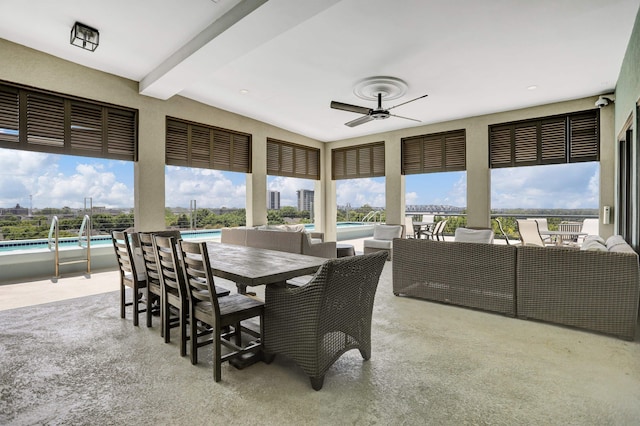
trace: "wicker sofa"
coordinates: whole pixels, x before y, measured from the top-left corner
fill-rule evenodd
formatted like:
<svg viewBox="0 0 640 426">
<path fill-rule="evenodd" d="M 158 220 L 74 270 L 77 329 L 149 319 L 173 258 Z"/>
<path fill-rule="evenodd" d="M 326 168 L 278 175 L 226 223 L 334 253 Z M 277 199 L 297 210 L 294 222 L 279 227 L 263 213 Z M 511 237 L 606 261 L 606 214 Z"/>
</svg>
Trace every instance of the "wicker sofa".
<svg viewBox="0 0 640 426">
<path fill-rule="evenodd" d="M 632 341 L 636 333 L 640 295 L 640 272 L 637 255 L 627 243 L 608 244 L 606 250 L 596 251 L 562 248 L 499 245 L 478 243 L 446 242 L 410 239 L 406 240 L 394 239 L 393 294 L 410 296 L 496 312 L 524 319 L 534 319 L 613 335 Z"/>
<path fill-rule="evenodd" d="M 394 294 L 410 296 L 501 313 L 512 316 L 516 315 L 515 283 L 516 271 L 516 250 L 515 246 L 462 242 L 447 242 L 419 239 L 393 239 L 394 256 L 392 268 Z"/>
<path fill-rule="evenodd" d="M 634 340 L 637 326 L 640 285 L 640 274 L 638 264 L 638 255 L 625 243 L 612 246 L 606 251 L 593 251 L 562 248 L 518 247 L 517 260 L 517 317 L 525 319 L 535 319 L 615 335 L 628 340 Z"/>
<path fill-rule="evenodd" d="M 245 228 L 240 227 L 238 228 L 223 228 L 221 231 L 221 242 L 232 244 L 296 253 L 319 257 L 332 258 L 336 258 L 336 242 L 323 242 L 324 233 L 314 232 L 309 233 L 301 231 L 280 229 L 276 228 L 263 229 Z"/>
</svg>

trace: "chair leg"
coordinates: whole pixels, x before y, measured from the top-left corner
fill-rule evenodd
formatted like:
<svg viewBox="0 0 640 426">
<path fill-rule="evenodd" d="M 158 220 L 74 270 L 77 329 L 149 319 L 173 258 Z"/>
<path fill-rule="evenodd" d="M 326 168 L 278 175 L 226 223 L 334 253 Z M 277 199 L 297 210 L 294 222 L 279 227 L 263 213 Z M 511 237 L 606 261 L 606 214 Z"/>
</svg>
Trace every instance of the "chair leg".
<svg viewBox="0 0 640 426">
<path fill-rule="evenodd" d="M 124 284 L 121 283 L 120 288 L 121 298 L 121 318 L 125 319 L 125 308 L 126 302 L 125 297 L 126 293 Z"/>
<path fill-rule="evenodd" d="M 139 326 L 139 302 L 140 304 L 139 295 L 139 290 L 136 285 L 134 288 L 133 313 L 133 320 L 134 326 Z"/>
<path fill-rule="evenodd" d="M 213 343 L 213 347 L 214 379 L 215 382 L 219 382 L 221 379 L 221 336 L 220 338 L 221 330 L 218 324 L 214 328 Z"/>
<path fill-rule="evenodd" d="M 310 377 L 310 379 L 311 385 L 314 390 L 318 391 L 323 388 L 324 375 L 323 375 L 319 377 Z"/>
<path fill-rule="evenodd" d="M 149 291 L 149 287 L 147 287 L 147 292 L 146 313 L 146 324 L 149 329 L 152 325 L 152 304 L 153 306 L 152 300 L 156 297 Z"/>
<path fill-rule="evenodd" d="M 274 360 L 276 358 L 276 354 L 263 352 L 262 357 L 263 362 L 267 364 L 271 364 Z"/>
<path fill-rule="evenodd" d="M 359 349 L 361 355 L 365 361 L 370 359 L 370 351 L 367 351 L 363 349 Z"/>
<path fill-rule="evenodd" d="M 187 350 L 187 319 L 185 313 L 185 309 L 186 308 L 182 307 L 179 313 L 180 329 L 180 354 L 182 357 L 186 356 Z"/>
<path fill-rule="evenodd" d="M 163 320 L 163 327 L 164 342 L 169 344 L 170 340 L 170 331 L 171 315 L 171 311 L 168 302 L 165 301 L 163 304 L 164 317 Z"/>
<path fill-rule="evenodd" d="M 190 321 L 190 338 L 189 336 L 190 344 L 190 356 L 191 364 L 194 365 L 198 363 L 197 352 L 197 345 L 198 341 L 197 332 L 198 334 L 197 327 L 197 319 L 193 316 L 193 312 L 191 312 Z"/>
<path fill-rule="evenodd" d="M 235 329 L 235 343 L 237 346 L 241 346 L 242 344 L 242 337 L 241 324 L 242 323 L 238 322 L 234 325 Z"/>
</svg>

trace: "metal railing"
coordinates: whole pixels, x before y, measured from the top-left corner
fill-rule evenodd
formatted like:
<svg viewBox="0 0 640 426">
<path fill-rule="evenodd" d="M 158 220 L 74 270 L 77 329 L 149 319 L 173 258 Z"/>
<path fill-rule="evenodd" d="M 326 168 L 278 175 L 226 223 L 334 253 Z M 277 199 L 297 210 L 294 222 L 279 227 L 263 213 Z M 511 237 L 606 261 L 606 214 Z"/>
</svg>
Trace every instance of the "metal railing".
<svg viewBox="0 0 640 426">
<path fill-rule="evenodd" d="M 59 267 L 63 265 L 82 263 L 86 263 L 87 267 L 87 274 L 91 274 L 91 255 L 90 251 L 91 241 L 91 219 L 89 215 L 85 215 L 79 230 L 77 243 L 79 247 L 85 249 L 86 257 L 82 259 L 77 259 L 61 262 L 59 251 L 60 246 L 59 235 L 59 221 L 57 216 L 53 215 L 48 237 L 48 248 L 51 250 L 53 244 L 54 249 L 54 261 L 55 277 L 59 279 Z"/>
<path fill-rule="evenodd" d="M 380 211 L 370 211 L 363 217 L 361 221 L 364 222 L 381 222 L 382 220 L 382 212 Z"/>
</svg>

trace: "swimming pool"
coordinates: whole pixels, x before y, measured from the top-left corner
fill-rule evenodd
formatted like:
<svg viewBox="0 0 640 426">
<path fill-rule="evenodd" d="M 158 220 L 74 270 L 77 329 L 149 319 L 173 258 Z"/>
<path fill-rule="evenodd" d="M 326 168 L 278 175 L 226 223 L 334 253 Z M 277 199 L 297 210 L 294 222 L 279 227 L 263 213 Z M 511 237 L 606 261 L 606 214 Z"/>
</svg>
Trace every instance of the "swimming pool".
<svg viewBox="0 0 640 426">
<path fill-rule="evenodd" d="M 48 239 L 29 239 L 23 240 L 0 241 L 0 253 L 17 251 L 44 250 L 48 250 Z M 365 231 L 372 228 L 373 224 L 369 223 L 353 222 L 341 222 L 337 224 L 338 240 L 357 238 L 352 236 L 355 230 Z M 184 239 L 220 239 L 220 229 L 210 229 L 208 230 L 184 230 L 180 232 Z M 111 237 L 108 235 L 101 235 L 91 237 L 91 247 L 111 246 Z M 63 249 L 71 249 L 75 247 L 79 247 L 77 237 L 59 238 L 60 247 Z M 309 232 L 315 229 L 314 224 L 306 224 L 305 227 Z"/>
</svg>

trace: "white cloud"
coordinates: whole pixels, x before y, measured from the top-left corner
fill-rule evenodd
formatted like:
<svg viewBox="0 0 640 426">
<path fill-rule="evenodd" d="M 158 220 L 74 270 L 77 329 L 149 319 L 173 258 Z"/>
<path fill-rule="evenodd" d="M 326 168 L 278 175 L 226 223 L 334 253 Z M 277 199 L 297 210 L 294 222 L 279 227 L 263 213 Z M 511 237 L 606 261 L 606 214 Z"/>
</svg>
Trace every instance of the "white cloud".
<svg viewBox="0 0 640 426">
<path fill-rule="evenodd" d="M 69 157 L 15 150 L 0 150 L 0 202 L 0 206 L 6 207 L 20 204 L 25 207 L 29 206 L 29 196 L 33 196 L 33 208 L 66 207 L 79 208 L 83 206 L 85 197 L 92 197 L 94 206 L 119 207 L 133 207 L 133 188 L 118 180 L 113 171 L 105 171 L 105 164 L 103 160 L 75 157 Z M 66 164 L 71 162 L 76 166 L 70 166 Z"/>
<path fill-rule="evenodd" d="M 373 207 L 385 207 L 386 203 L 385 194 L 385 182 L 384 178 L 363 178 L 357 179 L 340 180 L 336 182 L 337 204 L 343 206 L 348 203 L 355 208 L 367 204 Z"/>
<path fill-rule="evenodd" d="M 570 164 L 494 169 L 491 173 L 492 191 L 491 208 L 565 208 L 569 209 L 582 208 L 597 208 L 599 195 L 599 163 L 576 163 Z"/>
<path fill-rule="evenodd" d="M 165 206 L 174 207 L 178 206 L 185 207 L 189 206 L 191 200 L 196 200 L 198 208 L 216 207 L 241 208 L 246 208 L 246 184 L 235 184 L 223 171 L 182 167 L 166 167 Z"/>
</svg>

